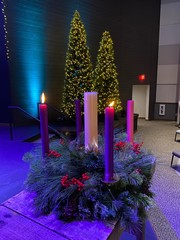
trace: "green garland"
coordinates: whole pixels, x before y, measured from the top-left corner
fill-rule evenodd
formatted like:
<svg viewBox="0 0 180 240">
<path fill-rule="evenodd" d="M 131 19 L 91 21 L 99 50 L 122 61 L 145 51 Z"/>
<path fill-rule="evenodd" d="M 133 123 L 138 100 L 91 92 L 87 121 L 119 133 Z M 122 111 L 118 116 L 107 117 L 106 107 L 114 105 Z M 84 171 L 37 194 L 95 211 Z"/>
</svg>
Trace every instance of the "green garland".
<svg viewBox="0 0 180 240">
<path fill-rule="evenodd" d="M 98 151 L 92 151 L 86 152 L 83 145 L 84 139 L 83 133 L 77 140 L 69 141 L 64 137 L 59 140 L 55 140 L 51 142 L 49 155 L 43 159 L 41 155 L 41 148 L 37 149 L 31 152 L 26 153 L 23 159 L 30 162 L 30 168 L 26 183 L 28 191 L 36 193 L 34 201 L 37 210 L 44 214 L 48 214 L 52 212 L 56 213 L 57 217 L 67 221 L 88 219 L 111 220 L 120 220 L 120 226 L 127 230 L 131 230 L 140 224 L 145 215 L 147 209 L 152 203 L 153 194 L 150 190 L 151 180 L 155 166 L 155 157 L 144 149 L 142 149 L 142 143 L 135 143 L 132 145 L 126 142 L 126 134 L 115 134 L 114 147 L 114 173 L 116 180 L 113 184 L 108 184 L 103 182 L 104 174 L 104 141 L 102 136 L 99 136 L 99 144 Z"/>
</svg>

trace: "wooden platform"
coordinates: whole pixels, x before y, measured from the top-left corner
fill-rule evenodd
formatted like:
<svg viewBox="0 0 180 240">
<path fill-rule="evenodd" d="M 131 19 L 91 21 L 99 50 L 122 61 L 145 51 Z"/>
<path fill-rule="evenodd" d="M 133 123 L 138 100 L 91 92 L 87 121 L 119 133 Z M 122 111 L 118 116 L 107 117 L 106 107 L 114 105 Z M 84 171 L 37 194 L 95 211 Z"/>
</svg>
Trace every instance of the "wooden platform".
<svg viewBox="0 0 180 240">
<path fill-rule="evenodd" d="M 33 207 L 33 196 L 25 191 L 23 191 L 6 201 L 0 205 L 0 240 L 31 240 L 33 239 L 38 240 L 42 239 L 49 240 L 105 240 L 119 240 L 122 233 L 118 225 L 117 227 L 115 222 L 88 221 L 74 221 L 70 223 L 65 222 L 57 219 L 55 215 L 51 214 L 47 216 L 38 215 Z"/>
</svg>

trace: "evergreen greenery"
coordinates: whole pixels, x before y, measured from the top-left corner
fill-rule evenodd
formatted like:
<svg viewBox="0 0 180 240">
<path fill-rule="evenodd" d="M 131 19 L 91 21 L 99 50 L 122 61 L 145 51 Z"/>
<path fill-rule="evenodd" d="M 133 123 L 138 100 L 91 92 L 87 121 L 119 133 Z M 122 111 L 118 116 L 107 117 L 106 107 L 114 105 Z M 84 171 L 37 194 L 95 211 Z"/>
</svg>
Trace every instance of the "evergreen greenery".
<svg viewBox="0 0 180 240">
<path fill-rule="evenodd" d="M 107 184 L 103 181 L 104 177 L 104 140 L 102 136 L 99 136 L 98 143 L 98 151 L 94 152 L 92 151 L 86 152 L 83 144 L 84 138 L 83 133 L 80 137 L 70 142 L 64 137 L 60 140 L 55 140 L 51 142 L 50 151 L 47 157 L 43 159 L 41 155 L 41 148 L 25 154 L 24 160 L 30 162 L 30 168 L 26 183 L 28 191 L 35 193 L 35 205 L 37 210 L 44 214 L 48 214 L 51 212 L 55 212 L 58 218 L 69 221 L 76 220 L 92 219 L 107 220 L 120 220 L 120 226 L 127 230 L 131 230 L 138 226 L 145 215 L 147 209 L 152 203 L 153 194 L 150 190 L 151 180 L 154 171 L 155 163 L 155 157 L 145 149 L 141 147 L 142 143 L 136 143 L 132 145 L 125 141 L 126 137 L 125 134 L 119 134 L 114 137 L 114 170 L 115 182 Z"/>
<path fill-rule="evenodd" d="M 83 105 L 84 92 L 88 92 L 91 91 L 92 83 L 92 62 L 91 64 L 89 49 L 86 42 L 86 32 L 82 21 L 81 20 L 79 12 L 75 11 L 73 18 L 71 22 L 71 26 L 69 36 L 69 40 L 67 52 L 66 54 L 65 73 L 64 89 L 62 103 L 62 110 L 71 118 L 75 116 L 74 100 L 80 99 Z"/>
<path fill-rule="evenodd" d="M 114 59 L 114 53 L 113 42 L 109 32 L 105 31 L 102 36 L 99 49 L 98 51 L 97 60 L 96 66 L 94 71 L 94 75 L 93 90 L 97 92 L 98 92 L 98 110 L 100 114 L 104 114 L 104 109 L 113 101 L 115 101 L 115 105 L 114 105 L 116 113 L 122 109 L 121 104 L 119 90 L 119 81 L 117 77 L 118 76 Z"/>
</svg>

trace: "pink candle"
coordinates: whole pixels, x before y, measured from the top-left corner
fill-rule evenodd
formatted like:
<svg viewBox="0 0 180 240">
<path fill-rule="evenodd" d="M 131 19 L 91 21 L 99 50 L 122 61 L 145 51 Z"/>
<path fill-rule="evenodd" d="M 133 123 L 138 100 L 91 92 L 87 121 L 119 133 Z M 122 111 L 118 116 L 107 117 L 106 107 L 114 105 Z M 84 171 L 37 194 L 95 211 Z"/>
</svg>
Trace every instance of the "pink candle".
<svg viewBox="0 0 180 240">
<path fill-rule="evenodd" d="M 127 105 L 127 141 L 131 143 L 133 143 L 134 133 L 134 101 L 132 100 L 128 100 Z"/>
<path fill-rule="evenodd" d="M 114 107 L 110 105 L 108 106 L 110 107 L 106 107 L 105 110 L 105 182 L 109 182 L 113 181 L 113 150 L 114 152 L 113 147 L 114 129 Z M 112 104 L 113 105 L 114 101 Z"/>
<path fill-rule="evenodd" d="M 39 105 L 40 124 L 41 135 L 42 149 L 42 154 L 44 158 L 49 152 L 49 143 L 48 126 L 48 117 L 47 104 L 44 103 L 45 99 L 44 93 L 42 93 L 42 100 L 40 104 Z"/>
</svg>

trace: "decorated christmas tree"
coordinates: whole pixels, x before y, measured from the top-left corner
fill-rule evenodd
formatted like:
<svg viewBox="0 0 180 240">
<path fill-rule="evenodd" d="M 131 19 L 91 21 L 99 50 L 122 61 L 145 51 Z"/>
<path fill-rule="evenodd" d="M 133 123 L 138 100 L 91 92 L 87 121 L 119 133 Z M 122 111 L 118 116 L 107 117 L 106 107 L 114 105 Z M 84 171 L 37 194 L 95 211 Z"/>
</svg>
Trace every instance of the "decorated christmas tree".
<svg viewBox="0 0 180 240">
<path fill-rule="evenodd" d="M 74 118 L 75 111 L 74 100 L 80 99 L 83 104 L 84 92 L 91 91 L 92 83 L 92 62 L 91 64 L 89 49 L 86 42 L 86 32 L 82 21 L 81 21 L 79 12 L 75 10 L 74 16 L 71 22 L 71 26 L 70 30 L 68 47 L 66 55 L 65 74 L 64 89 L 62 103 L 62 109 L 70 118 Z"/>
<path fill-rule="evenodd" d="M 115 101 L 115 105 L 114 105 L 116 113 L 122 109 L 121 104 L 119 90 L 119 82 L 117 76 L 118 76 L 115 63 L 114 60 L 114 53 L 113 42 L 111 38 L 109 31 L 105 31 L 102 36 L 101 42 L 100 43 L 100 47 L 98 51 L 97 60 L 96 66 L 94 72 L 94 77 L 93 90 L 97 91 L 98 93 L 98 108 L 99 114 L 103 114 L 104 112 L 105 107 L 106 107 L 113 101 Z"/>
</svg>

